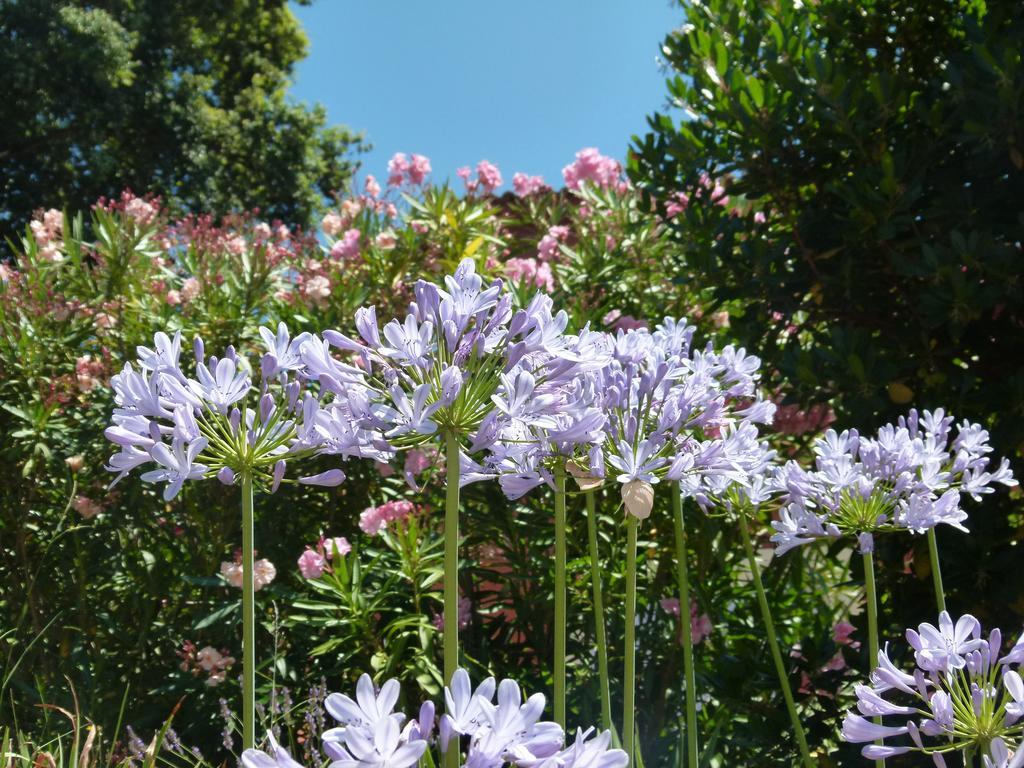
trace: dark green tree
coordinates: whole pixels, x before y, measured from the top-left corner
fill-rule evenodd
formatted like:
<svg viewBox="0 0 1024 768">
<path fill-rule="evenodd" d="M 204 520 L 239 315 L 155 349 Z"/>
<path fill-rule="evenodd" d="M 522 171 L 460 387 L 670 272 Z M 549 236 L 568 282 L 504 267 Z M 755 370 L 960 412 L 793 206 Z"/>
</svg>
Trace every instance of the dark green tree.
<svg viewBox="0 0 1024 768">
<path fill-rule="evenodd" d="M 323 107 L 292 103 L 285 94 L 295 63 L 305 55 L 307 39 L 285 0 L 102 0 L 98 1 L 0 0 L 0 219 L 5 230 L 17 229 L 39 206 L 86 208 L 99 196 L 115 196 L 124 188 L 161 194 L 174 207 L 218 212 L 259 207 L 265 217 L 304 224 L 324 195 L 340 188 L 354 169 L 350 154 L 361 147 L 361 139 L 342 127 L 328 127 Z"/>
<path fill-rule="evenodd" d="M 663 57 L 676 74 L 667 82 L 671 104 L 683 113 L 653 115 L 648 135 L 634 139 L 629 171 L 662 205 L 684 192 L 688 206 L 673 222 L 679 230 L 678 278 L 713 287 L 717 300 L 735 309 L 731 329 L 796 400 L 833 402 L 840 426 L 872 430 L 910 408 L 943 408 L 991 427 L 996 456 L 1009 456 L 1019 476 L 1024 470 L 1024 255 L 1024 69 L 1021 64 L 1024 17 L 1019 2 L 965 0 L 803 0 L 696 0 L 684 3 L 685 22 L 663 42 Z M 1002 493 L 978 506 L 968 501 L 970 536 L 947 530 L 939 534 L 953 612 L 969 610 L 989 622 L 1017 628 L 1024 609 L 1016 543 L 1022 536 L 1020 505 Z M 935 615 L 928 594 L 927 553 L 916 544 L 916 579 L 901 574 L 910 539 L 881 543 L 893 605 L 886 610 L 895 630 Z M 706 175 L 723 183 L 736 206 L 697 204 L 710 196 Z"/>
</svg>

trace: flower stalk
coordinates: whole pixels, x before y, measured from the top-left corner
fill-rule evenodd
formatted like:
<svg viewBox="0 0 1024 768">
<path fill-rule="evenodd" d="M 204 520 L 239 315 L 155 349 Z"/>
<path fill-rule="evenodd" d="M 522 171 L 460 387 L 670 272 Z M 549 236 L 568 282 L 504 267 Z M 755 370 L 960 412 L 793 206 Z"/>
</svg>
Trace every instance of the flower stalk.
<svg viewBox="0 0 1024 768">
<path fill-rule="evenodd" d="M 635 728 L 635 679 L 636 675 L 635 658 L 635 636 L 637 597 L 636 581 L 637 575 L 637 546 L 639 521 L 633 514 L 627 514 L 627 537 L 625 599 L 624 678 L 623 743 L 624 750 L 630 758 L 630 764 L 636 764 Z"/>
<path fill-rule="evenodd" d="M 777 675 L 805 768 L 814 768 L 815 764 L 811 757 L 804 730 L 798 715 L 787 672 L 779 646 L 769 605 L 764 587 L 761 571 L 754 549 L 746 516 L 748 511 L 741 505 L 738 511 L 742 542 L 755 587 L 757 598 Z"/>
<path fill-rule="evenodd" d="M 599 689 L 602 717 L 602 728 L 611 730 L 613 726 L 612 721 L 606 631 L 604 613 L 602 581 L 597 529 L 596 490 L 585 494 L 588 529 L 588 539 L 594 612 L 595 634 L 598 662 Z"/>
<path fill-rule="evenodd" d="M 692 630 L 690 618 L 690 606 L 691 602 L 687 562 L 687 544 L 681 488 L 677 482 L 671 486 L 675 539 L 677 580 L 678 584 L 684 660 L 687 761 L 688 766 L 699 766 L 696 700 L 696 689 Z"/>
<path fill-rule="evenodd" d="M 448 429 L 445 433 L 446 455 L 446 491 L 444 529 L 444 602 L 443 625 L 444 629 L 443 648 L 445 682 L 449 686 L 458 667 L 459 649 L 458 643 L 459 591 L 459 512 L 460 490 L 460 449 L 458 436 Z M 457 749 L 449 749 L 445 755 L 445 768 L 457 768 L 459 764 L 459 754 Z"/>
<path fill-rule="evenodd" d="M 255 601 L 253 480 L 251 473 L 246 471 L 241 473 L 242 523 L 242 570 L 243 578 L 242 591 L 243 625 L 242 629 L 243 663 L 243 749 L 252 749 L 255 745 L 255 673 L 256 669 L 255 648 Z"/>
<path fill-rule="evenodd" d="M 868 619 L 869 671 L 873 668 L 878 661 L 879 643 L 877 608 L 877 593 L 874 570 L 873 553 L 869 550 L 862 553 L 864 570 L 866 599 L 866 607 Z M 885 759 L 879 759 L 875 761 L 876 768 L 885 768 Z M 881 725 L 881 718 L 876 718 L 875 722 Z M 877 742 L 880 746 L 882 741 Z"/>
<path fill-rule="evenodd" d="M 932 575 L 937 607 L 940 613 L 946 610 L 945 598 L 938 551 L 937 539 L 934 527 L 927 530 L 927 537 Z M 872 659 L 872 664 L 876 661 Z"/>
<path fill-rule="evenodd" d="M 566 571 L 567 550 L 566 535 L 566 473 L 564 461 L 560 460 L 554 466 L 555 504 L 555 583 L 554 606 L 555 616 L 554 639 L 554 690 L 555 694 L 554 705 L 555 720 L 564 730 L 566 726 L 566 630 L 567 598 Z"/>
</svg>

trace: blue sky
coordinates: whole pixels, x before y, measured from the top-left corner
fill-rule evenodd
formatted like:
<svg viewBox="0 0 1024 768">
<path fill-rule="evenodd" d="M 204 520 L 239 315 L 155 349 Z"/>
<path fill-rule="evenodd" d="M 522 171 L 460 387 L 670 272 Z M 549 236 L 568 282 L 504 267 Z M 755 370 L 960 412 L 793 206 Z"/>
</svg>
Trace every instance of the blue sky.
<svg viewBox="0 0 1024 768">
<path fill-rule="evenodd" d="M 549 184 L 561 186 L 561 170 L 581 147 L 596 146 L 604 153 L 623 160 L 631 135 L 646 131 L 646 115 L 664 106 L 667 90 L 656 60 L 661 40 L 682 19 L 682 9 L 666 0 L 435 0 L 319 0 L 309 7 L 293 7 L 310 39 L 309 57 L 298 65 L 292 93 L 297 100 L 323 103 L 331 121 L 364 131 L 375 149 L 363 158 L 363 170 L 384 179 L 386 160 L 396 151 L 425 153 L 432 161 L 434 180 L 455 179 L 455 168 L 486 159 L 499 165 L 508 189 L 514 171 L 543 175 Z"/>
</svg>

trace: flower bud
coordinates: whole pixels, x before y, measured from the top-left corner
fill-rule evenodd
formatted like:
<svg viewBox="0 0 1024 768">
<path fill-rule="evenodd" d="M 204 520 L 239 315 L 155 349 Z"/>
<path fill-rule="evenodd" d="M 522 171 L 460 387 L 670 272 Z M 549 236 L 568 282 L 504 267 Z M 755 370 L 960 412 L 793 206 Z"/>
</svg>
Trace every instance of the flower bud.
<svg viewBox="0 0 1024 768">
<path fill-rule="evenodd" d="M 440 378 L 441 390 L 439 401 L 442 406 L 450 406 L 458 396 L 463 384 L 463 376 L 461 370 L 454 366 L 448 366 L 442 373 Z"/>
<path fill-rule="evenodd" d="M 261 376 L 265 380 L 272 378 L 276 372 L 278 367 L 278 363 L 276 357 L 273 355 L 268 353 L 263 356 L 260 363 Z"/>
<path fill-rule="evenodd" d="M 234 482 L 235 474 L 230 467 L 225 466 L 221 468 L 217 474 L 217 477 L 220 482 L 225 485 L 232 485 Z"/>
<path fill-rule="evenodd" d="M 286 463 L 284 460 L 280 460 L 274 465 L 273 476 L 273 480 L 271 488 L 271 493 L 276 492 L 284 476 L 286 468 Z"/>
<path fill-rule="evenodd" d="M 235 406 L 232 410 L 229 416 L 229 422 L 233 434 L 237 434 L 240 426 L 241 416 L 239 409 Z"/>
<path fill-rule="evenodd" d="M 237 356 L 236 351 L 233 345 L 228 345 L 225 351 L 225 358 L 237 363 Z"/>
<path fill-rule="evenodd" d="M 332 469 L 312 476 L 299 477 L 298 482 L 305 485 L 334 486 L 341 484 L 347 478 L 341 469 Z"/>
<path fill-rule="evenodd" d="M 66 457 L 65 462 L 73 473 L 80 472 L 84 465 L 84 457 L 79 454 Z"/>
<path fill-rule="evenodd" d="M 648 518 L 653 508 L 654 496 L 653 486 L 648 482 L 638 479 L 633 479 L 622 485 L 621 496 L 628 513 L 641 520 Z"/>
<path fill-rule="evenodd" d="M 202 363 L 204 358 L 204 341 L 198 336 L 194 338 L 193 347 L 194 355 L 196 363 Z"/>
<path fill-rule="evenodd" d="M 272 396 L 268 393 L 263 395 L 259 400 L 260 416 L 261 422 L 266 423 L 269 419 L 274 410 L 274 401 Z"/>
<path fill-rule="evenodd" d="M 578 486 L 581 491 L 589 491 L 599 487 L 603 484 L 603 479 L 599 477 L 594 476 L 587 470 L 574 461 L 571 461 L 566 463 L 566 470 L 575 480 Z"/>
</svg>

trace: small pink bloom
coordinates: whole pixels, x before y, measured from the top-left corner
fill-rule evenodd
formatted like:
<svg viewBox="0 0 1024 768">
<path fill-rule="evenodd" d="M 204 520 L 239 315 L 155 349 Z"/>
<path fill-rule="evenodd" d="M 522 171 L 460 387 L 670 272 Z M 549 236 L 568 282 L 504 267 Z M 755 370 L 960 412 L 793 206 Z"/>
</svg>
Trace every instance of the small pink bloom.
<svg viewBox="0 0 1024 768">
<path fill-rule="evenodd" d="M 103 511 L 103 506 L 95 501 L 85 496 L 80 495 L 75 497 L 72 506 L 84 519 L 91 519 Z"/>
<path fill-rule="evenodd" d="M 563 178 L 568 189 L 578 189 L 582 183 L 589 182 L 600 188 L 618 187 L 621 173 L 621 165 L 614 159 L 604 156 L 595 148 L 585 148 L 576 153 L 575 161 L 563 169 Z"/>
<path fill-rule="evenodd" d="M 391 250 L 397 245 L 397 238 L 394 232 L 390 230 L 385 230 L 376 235 L 374 239 L 374 243 L 376 247 L 382 250 Z"/>
<path fill-rule="evenodd" d="M 480 185 L 483 189 L 484 194 L 489 194 L 502 185 L 503 181 L 500 171 L 495 165 L 486 160 L 481 160 L 476 167 L 476 172 Z"/>
<path fill-rule="evenodd" d="M 343 226 L 343 220 L 339 213 L 330 210 L 323 218 L 321 222 L 321 230 L 328 236 L 333 237 L 337 235 L 341 230 Z"/>
<path fill-rule="evenodd" d="M 513 185 L 514 193 L 519 197 L 526 197 L 540 192 L 545 189 L 545 185 L 543 177 L 539 176 L 530 176 L 521 172 L 516 172 L 513 177 Z"/>
<path fill-rule="evenodd" d="M 350 553 L 352 548 L 346 537 L 332 537 L 324 540 L 323 544 L 326 558 L 329 560 L 333 559 L 335 548 L 340 555 L 344 556 Z"/>
<path fill-rule="evenodd" d="M 178 290 L 172 289 L 165 294 L 165 300 L 168 305 L 175 306 L 182 304 L 182 295 Z"/>
<path fill-rule="evenodd" d="M 259 242 L 265 242 L 271 238 L 272 231 L 268 223 L 262 222 L 258 222 L 253 229 L 253 237 Z"/>
<path fill-rule="evenodd" d="M 351 260 L 357 258 L 360 252 L 359 243 L 361 232 L 357 229 L 351 228 L 346 231 L 341 239 L 334 243 L 330 251 L 330 256 L 335 259 Z"/>
<path fill-rule="evenodd" d="M 324 276 L 315 276 L 303 282 L 301 290 L 304 296 L 315 303 L 319 304 L 331 294 L 331 285 L 329 280 Z"/>
<path fill-rule="evenodd" d="M 712 324 L 717 328 L 728 328 L 730 325 L 730 316 L 728 310 L 722 310 L 711 315 Z"/>
<path fill-rule="evenodd" d="M 298 565 L 300 572 L 305 579 L 313 579 L 320 578 L 323 574 L 326 564 L 325 558 L 318 551 L 311 549 L 306 549 L 298 559 Z"/>
<path fill-rule="evenodd" d="M 558 244 L 565 241 L 568 237 L 569 233 L 569 227 L 561 225 L 557 225 L 549 228 L 548 232 L 543 236 L 538 244 L 538 257 L 543 261 L 553 260 L 557 258 L 561 255 Z"/>
<path fill-rule="evenodd" d="M 855 649 L 859 647 L 860 643 L 851 639 L 851 636 L 856 630 L 855 626 L 846 621 L 840 621 L 833 627 L 833 640 L 838 645 L 846 645 Z"/>
<path fill-rule="evenodd" d="M 841 651 L 838 652 L 827 662 L 822 671 L 840 671 L 846 668 L 847 665 L 844 657 Z"/>
<path fill-rule="evenodd" d="M 182 284 L 180 292 L 183 301 L 188 302 L 192 301 L 200 293 L 200 284 L 198 279 L 194 277 L 188 277 Z"/>
<path fill-rule="evenodd" d="M 660 605 L 662 609 L 671 615 L 679 617 L 680 613 L 680 603 L 678 598 L 672 597 L 674 598 L 665 598 L 660 601 Z"/>
<path fill-rule="evenodd" d="M 411 162 L 407 172 L 410 183 L 417 186 L 423 184 L 427 175 L 432 171 L 430 161 L 427 157 L 416 154 L 411 154 Z"/>
<path fill-rule="evenodd" d="M 387 164 L 387 168 L 389 173 L 387 184 L 390 186 L 402 186 L 405 176 L 409 169 L 409 163 L 404 153 L 399 153 L 394 154 Z"/>
<path fill-rule="evenodd" d="M 364 184 L 364 189 L 366 194 L 373 198 L 377 198 L 381 192 L 381 188 L 375 177 L 372 175 L 367 175 Z"/>
<path fill-rule="evenodd" d="M 753 216 L 753 220 L 755 223 L 762 224 L 766 222 L 767 220 L 765 213 L 761 211 L 756 211 Z"/>
</svg>

